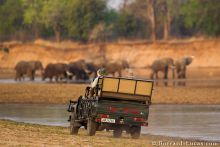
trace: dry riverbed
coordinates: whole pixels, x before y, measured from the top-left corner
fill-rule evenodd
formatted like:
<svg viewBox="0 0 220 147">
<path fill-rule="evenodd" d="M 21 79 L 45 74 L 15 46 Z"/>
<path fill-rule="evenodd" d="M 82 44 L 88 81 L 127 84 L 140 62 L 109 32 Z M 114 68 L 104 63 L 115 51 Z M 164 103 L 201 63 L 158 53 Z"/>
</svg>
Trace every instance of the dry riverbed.
<svg viewBox="0 0 220 147">
<path fill-rule="evenodd" d="M 76 100 L 80 95 L 84 94 L 84 90 L 87 85 L 83 84 L 58 84 L 40 83 L 42 84 L 36 83 L 17 83 L 15 84 L 0 84 L 0 103 L 30 103 L 53 104 L 66 104 L 70 100 Z M 220 98 L 219 100 L 220 92 L 220 87 L 159 87 L 155 87 L 153 92 L 152 103 L 155 104 L 220 104 Z"/>
<path fill-rule="evenodd" d="M 69 135 L 69 131 L 68 128 L 37 125 L 21 123 L 18 123 L 10 121 L 0 120 L 0 146 L 32 146 L 30 147 L 39 146 L 62 146 L 85 147 L 93 147 L 102 146 L 107 147 L 105 146 L 113 147 L 111 146 L 120 147 L 142 147 L 159 146 L 163 146 L 163 144 L 172 144 L 176 143 L 176 146 L 182 145 L 183 146 L 188 146 L 191 144 L 196 144 L 197 147 L 207 144 L 207 146 L 216 146 L 220 145 L 216 143 L 189 140 L 177 138 L 149 135 L 143 135 L 138 139 L 131 139 L 130 136 L 124 133 L 122 138 L 112 138 L 112 132 L 107 132 L 103 131 L 101 132 L 97 132 L 96 135 L 91 137 L 86 135 L 86 131 L 83 129 L 80 130 L 78 136 Z"/>
</svg>

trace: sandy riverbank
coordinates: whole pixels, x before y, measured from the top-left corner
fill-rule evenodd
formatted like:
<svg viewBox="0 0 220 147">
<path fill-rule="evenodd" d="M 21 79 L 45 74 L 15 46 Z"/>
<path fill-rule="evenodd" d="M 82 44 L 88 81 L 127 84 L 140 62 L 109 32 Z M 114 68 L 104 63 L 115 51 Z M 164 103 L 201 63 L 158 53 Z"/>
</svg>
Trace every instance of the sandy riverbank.
<svg viewBox="0 0 220 147">
<path fill-rule="evenodd" d="M 192 39 L 190 40 L 172 40 L 165 42 L 159 41 L 155 43 L 139 41 L 120 41 L 116 42 L 106 43 L 105 50 L 107 59 L 116 61 L 122 59 L 126 59 L 131 67 L 144 67 L 150 65 L 155 59 L 165 57 L 172 57 L 175 59 L 185 56 L 191 55 L 196 57 L 190 67 L 220 67 L 219 61 L 220 47 L 220 39 Z M 9 54 L 0 51 L 0 64 L 2 68 L 14 68 L 17 62 L 21 60 L 41 60 L 44 66 L 49 63 L 60 62 L 66 62 L 75 61 L 81 59 L 91 59 L 100 54 L 100 46 L 94 43 L 90 43 L 84 44 L 76 42 L 66 41 L 61 42 L 57 43 L 44 40 L 36 40 L 32 42 L 20 43 L 13 43 L 9 46 L 10 42 L 7 43 L 10 51 Z"/>
<path fill-rule="evenodd" d="M 30 103 L 53 104 L 66 104 L 70 100 L 76 100 L 80 95 L 84 94 L 84 90 L 87 85 L 83 84 L 65 84 L 33 83 L 18 83 L 16 84 L 0 84 L 0 103 Z M 219 100 L 220 92 L 220 87 L 159 87 L 155 87 L 153 92 L 152 103 L 155 104 L 220 104 L 220 98 Z"/>
<path fill-rule="evenodd" d="M 206 145 L 215 144 L 212 146 L 218 146 L 218 144 L 214 143 L 199 141 L 188 140 L 179 138 L 167 137 L 161 136 L 147 135 L 143 135 L 138 139 L 131 139 L 130 136 L 124 133 L 122 138 L 112 138 L 112 132 L 97 132 L 96 135 L 91 137 L 86 135 L 86 131 L 83 129 L 80 130 L 78 136 L 69 135 L 69 131 L 68 128 L 60 127 L 56 127 L 37 125 L 21 123 L 18 123 L 10 121 L 0 120 L 0 131 L 1 129 L 0 138 L 0 146 L 32 146 L 30 147 L 39 146 L 59 146 L 88 147 L 106 146 L 125 147 L 129 146 L 130 147 L 140 147 L 161 146 L 157 144 L 168 143 L 182 143 L 182 146 L 189 146 L 185 143 L 197 144 L 198 147 L 203 145 L 198 145 L 199 143 L 208 144 Z"/>
</svg>

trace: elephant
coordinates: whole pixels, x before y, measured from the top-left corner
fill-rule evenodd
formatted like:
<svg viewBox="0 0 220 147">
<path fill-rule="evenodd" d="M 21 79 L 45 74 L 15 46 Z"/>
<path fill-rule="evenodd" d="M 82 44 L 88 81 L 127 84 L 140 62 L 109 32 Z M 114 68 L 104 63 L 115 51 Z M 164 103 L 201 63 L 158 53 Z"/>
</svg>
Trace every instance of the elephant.
<svg viewBox="0 0 220 147">
<path fill-rule="evenodd" d="M 16 82 L 17 80 L 21 81 L 23 79 L 24 81 L 24 75 L 25 75 L 29 76 L 31 81 L 34 81 L 35 77 L 35 73 L 37 70 L 41 70 L 41 74 L 43 71 L 43 66 L 41 62 L 37 60 L 38 61 L 20 61 L 16 64 L 15 68 L 16 72 L 16 76 L 15 78 Z"/>
<path fill-rule="evenodd" d="M 95 78 L 96 75 L 99 68 L 100 69 L 101 67 L 105 67 L 104 66 L 95 64 L 96 63 L 85 61 L 85 68 L 88 74 L 91 78 Z"/>
<path fill-rule="evenodd" d="M 175 65 L 177 77 L 179 79 L 186 79 L 186 75 L 187 67 L 188 66 L 193 62 L 194 57 L 192 56 L 186 56 L 184 57 L 183 57 L 179 59 L 178 58 L 175 62 Z M 178 82 L 178 85 L 182 85 L 185 86 L 185 82 L 181 81 L 182 82 Z"/>
<path fill-rule="evenodd" d="M 74 62 L 70 62 L 73 63 L 73 64 L 78 66 L 83 68 L 81 69 L 85 69 L 84 70 L 89 76 L 90 78 L 92 75 L 96 76 L 96 74 L 97 70 L 101 68 L 102 67 L 104 67 L 98 64 L 95 63 L 97 62 L 93 62 L 89 60 L 84 60 L 82 59 Z M 93 76 L 92 78 L 94 78 Z"/>
<path fill-rule="evenodd" d="M 84 61 L 83 60 L 79 60 L 81 61 L 71 62 L 67 65 L 66 71 L 67 75 L 71 80 L 73 75 L 74 77 L 75 75 L 76 80 L 88 80 L 89 78 L 89 77 L 85 69 L 84 65 Z"/>
<path fill-rule="evenodd" d="M 127 61 L 123 60 L 119 60 L 121 61 L 112 61 L 105 64 L 104 67 L 106 70 L 108 74 L 113 74 L 114 77 L 116 72 L 117 74 L 118 72 L 119 77 L 123 76 L 122 75 L 122 70 L 127 69 L 129 69 L 129 65 Z"/>
<path fill-rule="evenodd" d="M 167 81 L 168 77 L 168 72 L 170 67 L 172 70 L 173 78 L 174 80 L 175 74 L 174 60 L 172 58 L 168 57 L 164 57 L 164 58 L 154 60 L 151 66 L 150 67 L 152 71 L 151 75 L 150 76 L 151 79 L 154 79 L 155 75 L 157 80 L 159 78 L 158 76 L 158 72 L 162 72 L 164 74 L 164 78 L 165 80 L 164 85 L 166 86 L 168 85 Z M 158 85 L 157 81 L 156 84 L 157 85 Z"/>
<path fill-rule="evenodd" d="M 63 63 L 57 63 L 53 64 L 51 63 L 47 65 L 43 74 L 42 80 L 46 80 L 44 79 L 49 78 L 51 83 L 53 79 L 53 77 L 55 77 L 55 81 L 58 82 L 59 78 L 61 81 L 63 78 L 67 78 L 66 70 L 67 66 L 67 64 Z"/>
</svg>

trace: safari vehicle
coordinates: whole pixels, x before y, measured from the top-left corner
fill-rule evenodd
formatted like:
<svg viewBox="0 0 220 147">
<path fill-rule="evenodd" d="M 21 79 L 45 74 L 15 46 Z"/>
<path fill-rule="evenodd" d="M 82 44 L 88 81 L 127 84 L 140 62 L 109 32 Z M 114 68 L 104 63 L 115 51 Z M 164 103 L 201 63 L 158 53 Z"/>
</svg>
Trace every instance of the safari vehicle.
<svg viewBox="0 0 220 147">
<path fill-rule="evenodd" d="M 78 134 L 78 130 L 82 125 L 87 131 L 87 135 L 91 136 L 95 135 L 96 131 L 109 130 L 113 130 L 113 137 L 120 137 L 123 130 L 130 134 L 132 138 L 140 138 L 141 126 L 148 126 L 149 107 L 151 103 L 151 98 L 153 86 L 153 81 L 149 80 L 140 80 L 123 78 L 103 77 L 104 78 L 99 78 L 98 83 L 95 89 L 94 95 L 90 95 L 90 91 L 91 89 L 87 87 L 86 90 L 85 95 L 78 98 L 78 101 L 70 101 L 68 109 L 70 113 L 69 119 L 70 123 L 70 133 L 76 135 Z"/>
</svg>

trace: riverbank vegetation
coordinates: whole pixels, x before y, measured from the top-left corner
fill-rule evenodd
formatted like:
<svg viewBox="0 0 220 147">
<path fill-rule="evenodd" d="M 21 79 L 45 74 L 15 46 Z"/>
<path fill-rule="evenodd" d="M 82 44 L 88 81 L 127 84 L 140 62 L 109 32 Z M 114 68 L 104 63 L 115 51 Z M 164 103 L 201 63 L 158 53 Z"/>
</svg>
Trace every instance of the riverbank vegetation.
<svg viewBox="0 0 220 147">
<path fill-rule="evenodd" d="M 90 0 L 86 1 L 78 0 L 46 0 L 48 1 L 40 0 L 35 1 L 25 0 L 0 0 L 0 40 L 24 40 L 22 41 L 33 40 L 39 38 L 52 39 L 59 41 L 63 39 L 68 39 L 80 41 L 96 40 L 108 41 L 122 38 L 125 39 L 146 39 L 153 40 L 162 39 L 166 40 L 170 38 L 180 38 L 192 36 L 220 36 L 220 14 L 220 4 L 219 0 L 186 0 L 182 1 L 172 0 L 121 0 L 122 4 L 115 9 L 111 8 L 110 4 L 111 0 Z"/>
</svg>

